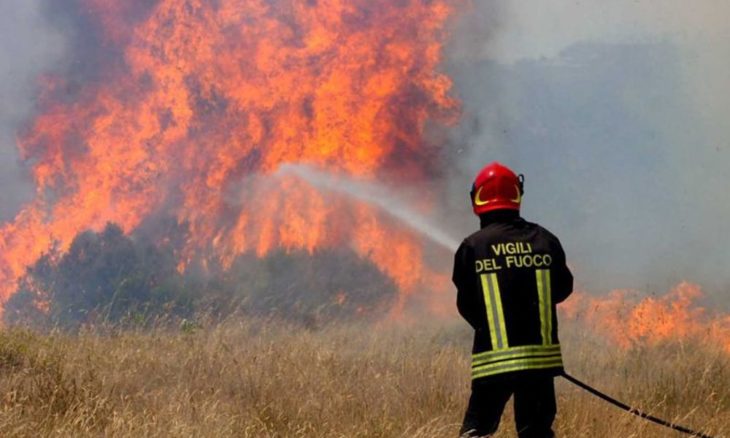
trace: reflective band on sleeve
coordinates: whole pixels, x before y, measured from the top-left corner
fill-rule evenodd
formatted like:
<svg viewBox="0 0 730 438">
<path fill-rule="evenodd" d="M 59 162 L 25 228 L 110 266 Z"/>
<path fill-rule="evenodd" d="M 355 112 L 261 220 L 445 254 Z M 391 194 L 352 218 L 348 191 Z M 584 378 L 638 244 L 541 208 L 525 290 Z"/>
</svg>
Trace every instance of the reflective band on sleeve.
<svg viewBox="0 0 730 438">
<path fill-rule="evenodd" d="M 509 347 L 500 291 L 496 273 L 489 273 L 480 275 L 484 299 L 486 308 L 492 348 L 496 350 L 502 350 Z"/>
<path fill-rule="evenodd" d="M 552 306 L 550 269 L 541 269 L 536 271 L 537 289 L 538 289 L 541 327 L 541 334 L 543 345 L 548 345 L 552 344 Z"/>
</svg>

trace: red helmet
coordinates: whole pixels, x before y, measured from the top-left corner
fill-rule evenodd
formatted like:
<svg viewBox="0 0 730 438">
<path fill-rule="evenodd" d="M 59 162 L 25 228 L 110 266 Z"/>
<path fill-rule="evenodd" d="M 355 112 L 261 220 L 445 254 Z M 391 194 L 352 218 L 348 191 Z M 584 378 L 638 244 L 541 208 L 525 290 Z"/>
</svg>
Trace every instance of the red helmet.
<svg viewBox="0 0 730 438">
<path fill-rule="evenodd" d="M 500 209 L 519 210 L 521 204 L 522 196 L 524 192 L 523 187 L 524 179 L 523 175 L 517 175 L 510 169 L 498 162 L 492 162 L 483 168 L 476 177 L 471 192 L 471 199 L 474 212 L 477 216 L 491 211 Z"/>
</svg>

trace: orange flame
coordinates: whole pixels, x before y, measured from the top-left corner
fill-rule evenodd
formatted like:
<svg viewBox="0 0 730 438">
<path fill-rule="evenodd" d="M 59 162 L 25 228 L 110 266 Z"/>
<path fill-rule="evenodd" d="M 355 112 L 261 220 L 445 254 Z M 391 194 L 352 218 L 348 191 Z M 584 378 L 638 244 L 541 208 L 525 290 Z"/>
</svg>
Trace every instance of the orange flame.
<svg viewBox="0 0 730 438">
<path fill-rule="evenodd" d="M 101 81 L 85 84 L 69 98 L 69 84 L 62 78 L 46 78 L 40 98 L 41 113 L 18 142 L 24 157 L 31 162 L 37 193 L 35 200 L 23 208 L 13 222 L 0 226 L 0 300 L 5 301 L 14 293 L 16 281 L 54 243 L 64 251 L 77 233 L 114 222 L 130 233 L 152 214 L 169 214 L 189 227 L 191 237 L 180 264 L 201 253 L 211 254 L 227 263 L 246 250 L 263 255 L 275 247 L 306 249 L 348 243 L 396 281 L 403 291 L 413 287 L 423 271 L 420 240 L 388 224 L 372 208 L 342 199 L 331 203 L 313 188 L 294 178 L 268 179 L 262 188 L 248 177 L 272 173 L 283 162 L 305 162 L 371 180 L 384 170 L 397 168 L 400 175 L 414 182 L 425 177 L 429 153 L 422 134 L 427 120 L 453 121 L 458 105 L 449 95 L 451 81 L 438 71 L 446 21 L 453 9 L 453 0 L 311 0 L 219 0 L 159 0 L 143 13 L 133 13 L 142 1 L 83 0 L 83 12 L 102 29 L 99 45 L 117 48 L 124 57 L 99 68 Z"/>
<path fill-rule="evenodd" d="M 639 292 L 624 290 L 617 290 L 604 297 L 597 297 L 584 293 L 576 293 L 560 306 L 561 313 L 567 318 L 584 322 L 601 334 L 625 348 L 637 345 L 654 345 L 666 342 L 687 341 L 700 341 L 717 346 L 730 353 L 730 316 L 716 314 L 714 315 L 696 303 L 704 296 L 700 287 L 684 281 L 663 296 L 641 298 Z"/>
</svg>

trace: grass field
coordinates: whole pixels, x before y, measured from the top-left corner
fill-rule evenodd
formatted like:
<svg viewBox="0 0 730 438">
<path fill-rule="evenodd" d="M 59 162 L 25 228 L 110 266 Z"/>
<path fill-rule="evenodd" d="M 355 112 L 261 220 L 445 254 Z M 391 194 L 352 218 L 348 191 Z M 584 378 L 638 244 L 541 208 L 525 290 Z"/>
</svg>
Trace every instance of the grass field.
<svg viewBox="0 0 730 438">
<path fill-rule="evenodd" d="M 30 436 L 331 437 L 456 437 L 468 393 L 470 331 L 460 321 L 403 326 L 342 325 L 313 330 L 271 322 L 230 321 L 211 327 L 130 331 L 88 330 L 77 335 L 39 334 L 13 329 L 0 332 L 0 436 Z M 622 350 L 591 337 L 578 327 L 562 326 L 566 366 L 573 374 L 635 406 L 717 436 L 730 436 L 730 360 L 727 354 L 710 346 L 680 344 Z M 560 380 L 558 384 L 559 412 L 555 431 L 565 437 L 662 437 L 683 436 L 627 415 Z M 497 437 L 515 436 L 509 409 Z"/>
</svg>

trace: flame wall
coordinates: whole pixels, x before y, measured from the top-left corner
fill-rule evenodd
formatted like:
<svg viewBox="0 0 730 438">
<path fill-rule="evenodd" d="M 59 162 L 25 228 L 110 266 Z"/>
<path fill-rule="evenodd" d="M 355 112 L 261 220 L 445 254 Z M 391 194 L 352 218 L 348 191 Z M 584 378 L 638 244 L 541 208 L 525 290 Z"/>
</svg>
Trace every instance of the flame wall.
<svg viewBox="0 0 730 438">
<path fill-rule="evenodd" d="M 181 256 L 181 267 L 196 254 L 210 254 L 226 263 L 241 252 L 254 251 L 262 256 L 274 247 L 309 249 L 332 245 L 349 245 L 376 264 L 406 291 L 422 276 L 420 240 L 384 223 L 378 213 L 364 204 L 345 200 L 326 202 L 318 191 L 293 178 L 269 179 L 253 188 L 252 177 L 273 173 L 282 162 L 304 162 L 370 180 L 384 172 L 397 170 L 400 179 L 413 182 L 425 178 L 431 151 L 422 134 L 427 120 L 449 121 L 455 115 L 456 103 L 449 95 L 451 80 L 438 72 L 445 24 L 453 8 L 451 1 L 256 0 L 123 2 L 90 0 L 68 3 L 91 24 L 101 58 L 87 61 L 98 70 L 81 82 L 74 74 L 46 77 L 41 87 L 40 112 L 20 139 L 21 155 L 31 164 L 37 197 L 0 229 L 0 296 L 4 301 L 13 293 L 15 280 L 53 243 L 64 249 L 78 232 L 115 222 L 129 233 L 153 215 L 171 215 L 188 226 L 190 238 Z"/>
<path fill-rule="evenodd" d="M 604 297 L 598 297 L 578 292 L 560 307 L 562 317 L 572 320 L 579 321 L 620 346 L 626 348 L 643 345 L 658 345 L 663 343 L 686 342 L 695 342 L 722 349 L 730 354 L 730 316 L 709 311 L 699 303 L 704 294 L 698 285 L 682 282 L 664 295 L 656 296 L 647 296 L 636 291 L 626 290 L 616 290 Z"/>
</svg>

